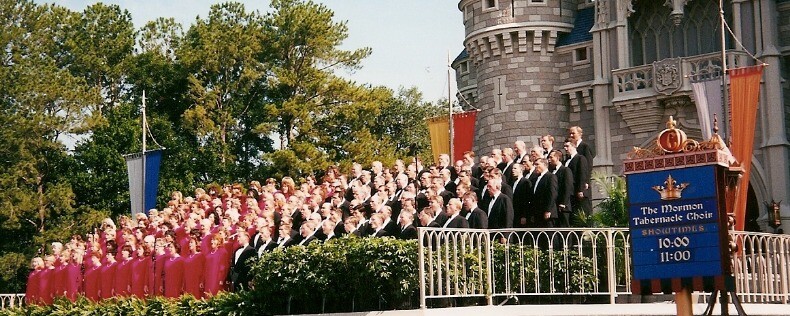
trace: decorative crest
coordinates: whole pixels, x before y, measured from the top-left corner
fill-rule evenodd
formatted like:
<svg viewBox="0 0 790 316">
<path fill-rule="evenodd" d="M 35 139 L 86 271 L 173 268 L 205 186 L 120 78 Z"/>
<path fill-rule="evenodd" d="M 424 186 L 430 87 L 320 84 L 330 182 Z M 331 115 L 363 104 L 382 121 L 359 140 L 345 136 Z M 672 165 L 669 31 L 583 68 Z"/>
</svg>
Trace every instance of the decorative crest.
<svg viewBox="0 0 790 316">
<path fill-rule="evenodd" d="M 689 186 L 689 183 L 683 183 L 677 184 L 670 174 L 665 181 L 663 186 L 658 185 L 651 188 L 656 191 L 660 194 L 661 200 L 673 200 L 681 198 L 681 194 L 684 189 Z"/>
</svg>

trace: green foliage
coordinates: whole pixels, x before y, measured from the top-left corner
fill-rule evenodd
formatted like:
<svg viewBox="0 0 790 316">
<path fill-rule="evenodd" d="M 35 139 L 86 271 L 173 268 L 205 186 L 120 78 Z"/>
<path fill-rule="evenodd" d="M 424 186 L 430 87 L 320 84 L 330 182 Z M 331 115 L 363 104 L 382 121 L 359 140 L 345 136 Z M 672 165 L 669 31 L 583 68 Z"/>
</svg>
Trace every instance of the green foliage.
<svg viewBox="0 0 790 316">
<path fill-rule="evenodd" d="M 619 176 L 596 173 L 592 178 L 594 184 L 603 190 L 603 192 L 607 197 L 596 206 L 596 211 L 594 215 L 595 222 L 599 223 L 599 227 L 628 227 L 629 214 L 627 207 L 627 195 L 625 179 Z"/>
<path fill-rule="evenodd" d="M 255 287 L 252 293 L 252 301 L 257 302 L 266 302 L 260 308 L 271 313 L 287 313 L 308 313 L 359 310 L 401 307 L 408 302 L 416 292 L 418 284 L 416 269 L 417 263 L 416 252 L 417 246 L 414 241 L 403 241 L 386 238 L 341 238 L 324 244 L 313 243 L 307 247 L 291 247 L 284 250 L 278 250 L 265 254 L 255 266 Z M 301 302 L 298 304 L 289 304 L 289 302 Z"/>
</svg>

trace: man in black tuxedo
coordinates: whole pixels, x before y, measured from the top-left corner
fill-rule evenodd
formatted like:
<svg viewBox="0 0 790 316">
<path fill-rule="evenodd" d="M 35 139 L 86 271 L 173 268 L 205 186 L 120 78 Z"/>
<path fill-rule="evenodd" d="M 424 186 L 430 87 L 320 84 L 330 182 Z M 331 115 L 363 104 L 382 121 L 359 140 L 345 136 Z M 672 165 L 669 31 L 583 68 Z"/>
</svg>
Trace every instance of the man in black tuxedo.
<svg viewBox="0 0 790 316">
<path fill-rule="evenodd" d="M 455 191 L 449 191 L 445 189 L 445 184 L 444 179 L 440 176 L 436 176 L 432 178 L 432 185 L 433 183 L 432 189 L 435 194 L 442 197 L 443 201 L 443 207 L 447 207 L 446 206 L 450 199 L 455 197 Z"/>
<path fill-rule="evenodd" d="M 533 218 L 537 227 L 554 227 L 554 222 L 558 217 L 556 204 L 557 196 L 557 179 L 555 175 L 548 171 L 547 161 L 544 159 L 538 159 L 535 165 L 538 176 L 533 187 L 533 193 L 532 206 Z"/>
<path fill-rule="evenodd" d="M 265 229 L 259 229 L 259 234 L 262 241 L 257 250 L 258 257 L 262 256 L 266 252 L 272 251 L 278 246 L 276 242 L 272 237 L 272 233 L 273 227 L 268 227 Z"/>
<path fill-rule="evenodd" d="M 256 232 L 253 236 L 251 240 L 251 245 L 257 250 L 264 244 L 263 235 L 262 237 L 263 231 L 268 231 L 270 227 L 269 227 L 267 219 L 262 217 L 260 217 L 255 220 Z"/>
<path fill-rule="evenodd" d="M 540 141 L 541 147 L 544 151 L 544 156 L 543 158 L 549 159 L 549 155 L 555 150 L 554 147 L 555 138 L 551 135 L 545 135 L 541 137 Z"/>
<path fill-rule="evenodd" d="M 501 192 L 501 178 L 490 179 L 487 185 L 487 191 L 489 191 L 492 197 L 486 206 L 488 211 L 488 223 L 490 229 L 511 228 L 513 223 L 513 219 L 514 215 L 512 201 L 509 196 L 506 195 Z"/>
<path fill-rule="evenodd" d="M 573 206 L 573 209 L 583 211 L 588 216 L 592 214 L 592 207 L 590 199 L 590 191 L 589 180 L 591 171 L 586 158 L 577 152 L 575 144 L 570 138 L 564 143 L 564 147 L 567 153 L 570 158 L 566 161 L 565 166 L 569 168 L 573 176 L 573 188 L 571 201 Z"/>
<path fill-rule="evenodd" d="M 552 173 L 557 176 L 558 185 L 557 198 L 556 202 L 559 217 L 559 221 L 557 224 L 561 227 L 570 227 L 571 203 L 571 198 L 573 190 L 573 176 L 571 170 L 563 165 L 561 160 L 563 156 L 562 152 L 556 150 L 551 152 L 549 159 L 550 168 Z"/>
<path fill-rule="evenodd" d="M 514 159 L 515 163 L 523 164 L 525 160 L 526 161 L 529 160 L 529 153 L 527 149 L 526 145 L 524 141 L 519 140 L 514 143 L 515 158 Z"/>
<path fill-rule="evenodd" d="M 502 151 L 503 158 L 503 162 L 506 168 L 502 169 L 502 173 L 503 183 L 508 183 L 508 184 L 512 183 L 513 178 L 512 177 L 512 171 L 514 163 L 514 157 L 513 159 L 514 154 L 513 149 L 509 148 L 504 148 Z"/>
<path fill-rule="evenodd" d="M 585 157 L 587 161 L 587 165 L 591 170 L 593 165 L 593 160 L 595 155 L 591 148 L 587 143 L 582 140 L 583 132 L 582 128 L 578 126 L 573 126 L 568 129 L 569 137 L 572 141 L 577 149 L 577 153 Z M 589 178 L 585 181 L 589 182 Z"/>
<path fill-rule="evenodd" d="M 463 199 L 464 209 L 468 212 L 465 216 L 469 224 L 469 228 L 480 229 L 488 229 L 488 216 L 485 211 L 484 211 L 478 207 L 477 198 L 476 193 L 472 192 L 468 192 L 464 194 Z"/>
<path fill-rule="evenodd" d="M 419 213 L 420 225 L 422 227 L 426 227 L 437 228 L 442 226 L 434 219 L 435 215 L 434 210 L 431 208 L 425 208 Z"/>
<path fill-rule="evenodd" d="M 466 165 L 470 166 L 470 170 L 472 178 L 479 178 L 482 176 L 483 170 L 480 164 L 475 162 L 475 153 L 472 151 L 468 151 L 464 153 L 463 157 L 465 164 Z"/>
<path fill-rule="evenodd" d="M 513 168 L 512 175 L 514 180 L 511 186 L 513 190 L 513 200 L 512 198 L 514 213 L 514 220 L 513 227 L 523 228 L 528 227 L 528 212 L 530 208 L 530 202 L 532 198 L 532 184 L 530 180 L 523 175 L 523 166 L 520 164 L 515 164 Z"/>
<path fill-rule="evenodd" d="M 460 199 L 456 198 L 452 198 L 448 203 L 446 211 L 449 217 L 443 228 L 469 228 L 468 220 L 463 216 L 460 215 L 462 207 L 462 203 Z"/>
<path fill-rule="evenodd" d="M 277 243 L 277 247 L 284 248 L 292 246 L 298 244 L 301 240 L 300 235 L 292 230 L 292 225 L 281 225 L 279 228 L 279 237 Z"/>
<path fill-rule="evenodd" d="M 414 216 L 410 210 L 406 212 L 402 212 L 399 214 L 400 230 L 399 235 L 398 233 L 397 238 L 403 240 L 416 239 L 418 238 L 417 231 L 413 224 Z"/>
<path fill-rule="evenodd" d="M 254 257 L 258 254 L 253 247 L 249 245 L 250 238 L 246 232 L 242 231 L 237 236 L 240 247 L 236 249 L 231 258 L 229 273 L 228 278 L 231 282 L 233 291 L 238 291 L 249 288 L 249 284 L 252 279 L 250 272 L 252 263 L 247 260 Z"/>
</svg>

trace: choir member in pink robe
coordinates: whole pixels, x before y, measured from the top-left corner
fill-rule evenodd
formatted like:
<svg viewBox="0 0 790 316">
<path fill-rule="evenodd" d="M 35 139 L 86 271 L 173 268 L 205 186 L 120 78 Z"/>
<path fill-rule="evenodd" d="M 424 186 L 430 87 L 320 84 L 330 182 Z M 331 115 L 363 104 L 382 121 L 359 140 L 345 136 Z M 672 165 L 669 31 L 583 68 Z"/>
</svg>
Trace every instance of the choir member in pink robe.
<svg viewBox="0 0 790 316">
<path fill-rule="evenodd" d="M 132 248 L 128 245 L 124 245 L 121 250 L 121 260 L 117 264 L 115 275 L 114 285 L 115 296 L 122 297 L 127 297 L 131 295 L 132 266 L 133 265 Z"/>
<path fill-rule="evenodd" d="M 83 286 L 83 281 L 82 268 L 81 268 L 83 256 L 81 252 L 82 251 L 74 250 L 71 253 L 71 259 L 65 269 L 64 288 L 66 298 L 75 303 L 77 296 L 84 293 Z"/>
<path fill-rule="evenodd" d="M 132 265 L 131 294 L 139 299 L 145 298 L 149 290 L 148 281 L 152 271 L 150 271 L 151 261 L 151 256 L 150 251 L 146 251 L 146 247 L 139 246 L 137 250 L 137 257 L 133 261 Z"/>
<path fill-rule="evenodd" d="M 164 265 L 169 256 L 165 248 L 165 245 L 162 239 L 158 239 L 156 242 L 155 250 L 156 248 L 156 253 L 151 264 L 153 268 L 153 272 L 149 281 L 150 286 L 149 292 L 151 296 L 159 296 L 163 295 L 163 275 Z"/>
<path fill-rule="evenodd" d="M 39 291 L 41 272 L 44 270 L 45 266 L 43 259 L 40 257 L 36 257 L 31 260 L 31 265 L 32 269 L 33 269 L 29 275 L 28 280 L 26 285 L 25 300 L 28 305 L 39 304 L 40 300 L 40 291 Z"/>
<path fill-rule="evenodd" d="M 50 277 L 50 281 L 52 292 L 52 299 L 65 296 L 66 286 L 66 269 L 68 265 L 68 261 L 70 257 L 70 250 L 64 250 L 60 253 L 60 257 L 56 257 L 56 262 L 55 267 Z"/>
<path fill-rule="evenodd" d="M 205 293 L 208 295 L 216 295 L 219 291 L 223 289 L 228 270 L 229 262 L 230 262 L 223 244 L 223 239 L 221 234 L 214 234 L 211 243 L 211 250 L 205 254 L 204 273 L 204 279 Z"/>
<path fill-rule="evenodd" d="M 184 288 L 184 292 L 192 295 L 199 300 L 203 297 L 204 285 L 204 265 L 205 259 L 198 246 L 198 237 L 192 236 L 189 241 L 188 246 L 188 255 L 183 258 L 185 271 Z"/>
<path fill-rule="evenodd" d="M 105 256 L 105 262 L 101 269 L 101 284 L 100 295 L 102 299 L 107 299 L 111 298 L 115 295 L 114 290 L 114 285 L 115 277 L 117 266 L 117 262 L 113 253 L 107 253 Z"/>
<path fill-rule="evenodd" d="M 170 298 L 178 298 L 183 294 L 184 282 L 184 263 L 183 259 L 180 255 L 180 247 L 177 242 L 171 242 L 168 247 L 170 254 L 168 258 L 164 260 L 164 296 Z"/>
<path fill-rule="evenodd" d="M 53 289 L 53 279 L 55 275 L 55 265 L 56 259 L 54 255 L 49 255 L 45 257 L 45 267 L 40 274 L 39 279 L 39 300 L 41 304 L 46 305 L 52 305 L 54 296 Z"/>
<path fill-rule="evenodd" d="M 84 278 L 84 289 L 85 295 L 90 301 L 96 302 L 101 299 L 100 292 L 101 287 L 102 255 L 101 250 L 92 252 L 90 259 L 90 263 L 86 264 Z"/>
</svg>

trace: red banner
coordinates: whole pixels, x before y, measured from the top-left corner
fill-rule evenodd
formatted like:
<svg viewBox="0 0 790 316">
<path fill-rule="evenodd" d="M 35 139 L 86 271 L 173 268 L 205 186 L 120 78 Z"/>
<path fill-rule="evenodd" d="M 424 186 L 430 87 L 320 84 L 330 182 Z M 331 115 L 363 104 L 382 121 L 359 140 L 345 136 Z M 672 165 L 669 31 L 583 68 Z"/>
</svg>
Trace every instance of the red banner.
<svg viewBox="0 0 790 316">
<path fill-rule="evenodd" d="M 454 133 L 454 138 L 453 142 L 454 152 L 452 163 L 454 164 L 455 161 L 463 159 L 464 152 L 472 150 L 474 142 L 476 117 L 478 111 L 475 110 L 471 111 L 459 113 L 453 115 Z"/>
<path fill-rule="evenodd" d="M 463 153 L 472 150 L 474 142 L 475 126 L 477 111 L 470 111 L 453 114 L 453 127 L 454 131 L 453 148 L 453 155 L 451 165 L 453 165 L 455 161 L 463 158 Z M 432 151 L 436 163 L 440 155 L 450 153 L 449 130 L 448 116 L 439 116 L 427 119 L 431 140 Z"/>
<path fill-rule="evenodd" d="M 747 196 L 751 165 L 753 155 L 754 139 L 760 88 L 760 82 L 762 75 L 763 65 L 748 67 L 728 70 L 730 81 L 730 89 L 732 137 L 732 146 L 731 151 L 733 155 L 740 163 L 744 171 L 736 196 L 734 206 L 735 230 L 744 230 Z"/>
</svg>

